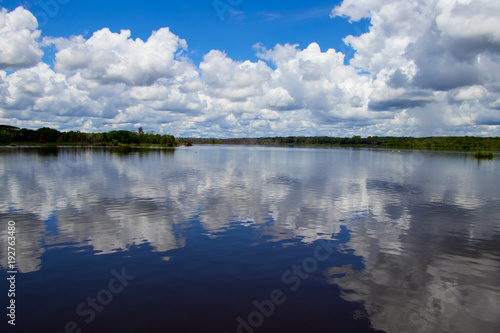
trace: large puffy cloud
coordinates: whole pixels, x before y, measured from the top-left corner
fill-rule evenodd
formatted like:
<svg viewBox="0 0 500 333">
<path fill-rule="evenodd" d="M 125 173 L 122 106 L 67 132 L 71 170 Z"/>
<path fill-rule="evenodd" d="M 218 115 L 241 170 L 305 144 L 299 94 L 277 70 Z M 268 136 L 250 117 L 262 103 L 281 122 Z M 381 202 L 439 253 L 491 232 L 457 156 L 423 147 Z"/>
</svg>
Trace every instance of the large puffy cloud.
<svg viewBox="0 0 500 333">
<path fill-rule="evenodd" d="M 349 64 L 345 64 L 344 54 L 333 49 L 323 50 L 316 42 L 302 48 L 297 45 L 277 45 L 270 49 L 258 44 L 254 46 L 259 61 L 235 61 L 218 49 L 206 54 L 198 67 L 187 58 L 187 42 L 165 28 L 156 31 L 145 41 L 131 38 L 131 31 L 112 32 L 105 27 L 88 37 L 55 38 L 45 37 L 41 46 L 55 45 L 57 50 L 54 67 L 39 62 L 41 55 L 36 19 L 26 10 L 19 8 L 9 13 L 3 10 L 0 15 L 0 43 L 17 39 L 24 58 L 0 53 L 0 69 L 16 71 L 11 74 L 0 70 L 0 122 L 25 127 L 51 126 L 66 130 L 71 129 L 94 131 L 137 127 L 184 136 L 351 135 L 500 135 L 500 36 L 497 28 L 500 24 L 500 4 L 487 0 L 421 0 L 417 1 L 346 0 L 332 11 L 331 17 L 340 16 L 352 21 L 371 19 L 365 33 L 358 36 L 348 36 L 343 40 L 357 51 Z"/>
<path fill-rule="evenodd" d="M 134 85 L 151 85 L 160 78 L 170 78 L 183 75 L 185 70 L 184 63 L 175 60 L 177 52 L 187 48 L 186 41 L 171 33 L 168 28 L 163 28 L 153 33 L 146 43 L 139 39 L 134 40 L 130 39 L 131 32 L 123 29 L 120 34 L 112 33 L 109 29 L 105 28 L 94 33 L 92 37 L 86 40 L 81 36 L 74 37 L 69 40 L 63 39 L 57 39 L 53 40 L 59 50 L 56 56 L 56 70 L 69 75 L 76 73 L 87 79 L 97 80 L 103 83 L 118 82 Z"/>
<path fill-rule="evenodd" d="M 27 122 L 34 127 L 48 126 L 61 128 L 81 128 L 90 119 L 112 119 L 117 113 L 116 109 L 109 107 L 109 97 L 101 98 L 92 95 L 91 91 L 80 89 L 74 85 L 70 84 L 64 75 L 53 71 L 47 64 L 40 63 L 33 67 L 17 71 L 7 76 L 0 77 L 0 113 L 2 119 L 16 119 L 12 124 L 22 126 Z"/>
<path fill-rule="evenodd" d="M 270 80 L 271 69 L 262 61 L 255 63 L 249 61 L 241 62 L 235 62 L 219 51 L 214 50 L 205 56 L 203 61 L 200 65 L 204 80 L 212 93 L 211 96 L 239 100 L 244 100 L 249 97 L 253 96 L 262 95 L 263 82 Z"/>
<path fill-rule="evenodd" d="M 343 16 L 355 21 L 370 17 L 372 25 L 367 33 L 358 37 L 348 36 L 344 41 L 358 51 L 350 64 L 372 73 L 374 90 L 370 96 L 369 108 L 373 110 L 391 110 L 401 113 L 385 124 L 402 126 L 401 119 L 405 119 L 406 129 L 421 134 L 431 134 L 444 129 L 446 134 L 488 133 L 497 135 L 498 129 L 490 126 L 481 128 L 477 125 L 492 125 L 500 123 L 500 114 L 494 111 L 499 96 L 500 36 L 498 30 L 500 23 L 500 3 L 488 0 L 470 1 L 465 0 L 409 1 L 346 0 L 332 11 L 332 16 Z"/>
<path fill-rule="evenodd" d="M 3 8 L 0 13 L 0 70 L 14 70 L 34 66 L 39 62 L 44 52 L 39 47 L 37 40 L 40 36 L 40 31 L 37 30 L 38 24 L 36 19 L 31 12 L 20 7 L 9 13 Z"/>
<path fill-rule="evenodd" d="M 265 59 L 272 61 L 277 67 L 273 75 L 274 83 L 289 93 L 293 104 L 287 105 L 294 108 L 309 110 L 313 116 L 318 117 L 323 120 L 331 120 L 336 121 L 375 117 L 377 115 L 367 112 L 365 105 L 372 88 L 368 77 L 358 74 L 354 67 L 344 65 L 344 55 L 332 49 L 322 52 L 318 44 L 313 43 L 301 51 L 296 46 L 288 45 L 283 46 L 278 45 L 272 50 L 261 49 L 259 55 Z"/>
</svg>

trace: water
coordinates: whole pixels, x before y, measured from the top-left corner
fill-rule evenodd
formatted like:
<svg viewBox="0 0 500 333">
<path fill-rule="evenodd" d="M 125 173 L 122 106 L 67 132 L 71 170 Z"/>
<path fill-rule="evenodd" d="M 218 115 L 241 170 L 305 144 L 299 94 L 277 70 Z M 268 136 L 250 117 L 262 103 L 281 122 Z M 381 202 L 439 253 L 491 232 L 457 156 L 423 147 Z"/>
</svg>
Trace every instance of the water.
<svg viewBox="0 0 500 333">
<path fill-rule="evenodd" d="M 326 148 L 230 146 L 199 146 L 178 149 L 22 148 L 0 148 L 0 299 L 2 306 L 2 332 L 358 332 L 500 332 L 500 197 L 498 160 L 478 162 L 463 152 L 432 152 Z M 7 227 L 10 220 L 16 222 L 16 327 L 7 324 Z"/>
</svg>

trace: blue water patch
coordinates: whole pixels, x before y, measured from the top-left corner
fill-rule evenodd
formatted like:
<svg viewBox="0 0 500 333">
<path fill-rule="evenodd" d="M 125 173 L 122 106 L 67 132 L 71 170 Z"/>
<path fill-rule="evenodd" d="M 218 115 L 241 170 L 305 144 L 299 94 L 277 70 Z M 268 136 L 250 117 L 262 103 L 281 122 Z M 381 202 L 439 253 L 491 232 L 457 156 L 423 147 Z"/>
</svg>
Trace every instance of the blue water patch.
<svg viewBox="0 0 500 333">
<path fill-rule="evenodd" d="M 55 236 L 59 235 L 58 228 L 58 222 L 56 213 L 55 212 L 51 214 L 48 219 L 44 221 L 45 223 L 46 236 Z"/>
</svg>

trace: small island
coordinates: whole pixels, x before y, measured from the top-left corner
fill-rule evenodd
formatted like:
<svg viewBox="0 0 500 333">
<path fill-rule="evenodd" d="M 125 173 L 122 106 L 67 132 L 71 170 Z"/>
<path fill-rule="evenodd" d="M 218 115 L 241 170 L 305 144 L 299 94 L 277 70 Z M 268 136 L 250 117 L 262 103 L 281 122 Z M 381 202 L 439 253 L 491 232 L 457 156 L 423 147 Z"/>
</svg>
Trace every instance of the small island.
<svg viewBox="0 0 500 333">
<path fill-rule="evenodd" d="M 494 154 L 491 152 L 479 151 L 475 153 L 474 152 L 473 157 L 479 160 L 482 159 L 488 159 L 490 160 L 494 158 Z"/>
</svg>

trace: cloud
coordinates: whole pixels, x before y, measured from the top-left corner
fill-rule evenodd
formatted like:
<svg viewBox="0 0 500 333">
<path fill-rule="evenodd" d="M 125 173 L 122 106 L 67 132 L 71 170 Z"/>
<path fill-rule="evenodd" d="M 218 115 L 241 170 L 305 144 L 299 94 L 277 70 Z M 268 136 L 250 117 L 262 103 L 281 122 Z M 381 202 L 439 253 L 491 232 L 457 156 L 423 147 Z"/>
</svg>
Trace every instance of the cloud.
<svg viewBox="0 0 500 333">
<path fill-rule="evenodd" d="M 242 22 L 246 19 L 246 14 L 245 12 L 233 9 L 232 9 L 230 10 L 229 11 L 229 20 L 233 21 Z"/>
<path fill-rule="evenodd" d="M 323 120 L 335 118 L 339 120 L 358 119 L 361 111 L 368 118 L 373 117 L 367 109 L 359 110 L 370 93 L 371 89 L 368 77 L 359 76 L 355 68 L 344 65 L 344 55 L 332 49 L 322 52 L 318 44 L 313 43 L 303 50 L 299 50 L 297 45 L 278 45 L 272 50 L 259 49 L 259 57 L 275 63 L 276 69 L 273 74 L 274 84 L 287 91 L 290 96 L 288 108 L 302 109 L 310 111 L 311 115 Z M 353 107 L 351 101 L 354 96 L 358 102 Z"/>
<path fill-rule="evenodd" d="M 0 11 L 0 70 L 14 70 L 31 67 L 37 64 L 43 55 L 43 51 L 39 47 L 37 40 L 40 36 L 40 30 L 37 30 L 38 24 L 36 19 L 32 13 L 20 7 L 8 13 L 5 8 Z"/>
<path fill-rule="evenodd" d="M 376 92 L 370 96 L 369 109 L 375 111 L 388 111 L 386 110 L 394 111 L 413 108 L 425 106 L 425 105 L 434 101 L 434 96 L 427 92 L 423 91 L 419 92 L 415 91 L 410 93 L 403 90 L 395 90 L 390 92 L 385 90 L 385 93 L 389 93 L 389 95 Z"/>
<path fill-rule="evenodd" d="M 466 132 L 487 122 L 477 120 L 483 118 L 482 113 L 489 113 L 498 99 L 499 87 L 498 65 L 500 65 L 499 4 L 489 0 L 467 1 L 423 1 L 417 2 L 365 0 L 360 1 L 346 0 L 332 11 L 331 17 L 342 16 L 356 22 L 366 17 L 371 19 L 370 31 L 358 37 L 348 36 L 343 40 L 357 51 L 350 63 L 371 74 L 373 78 L 373 90 L 369 102 L 369 109 L 376 111 L 390 110 L 403 113 L 413 125 L 428 123 L 430 119 L 439 121 L 432 125 L 436 128 L 442 126 L 450 133 L 457 130 Z M 469 113 L 469 117 L 463 117 L 464 109 Z M 468 121 L 453 121 L 454 118 Z M 389 122 L 395 122 L 398 116 Z M 422 127 L 421 133 L 427 131 Z"/>
<path fill-rule="evenodd" d="M 265 11 L 259 12 L 259 16 L 263 18 L 263 20 L 268 21 L 281 20 L 290 23 L 302 21 L 309 20 L 317 19 L 327 17 L 331 9 L 331 5 L 326 5 L 328 6 L 309 8 L 311 9 L 306 9 L 302 8 L 297 10 L 291 11 L 280 11 L 276 12 L 270 11 Z"/>
<path fill-rule="evenodd" d="M 264 82 L 270 79 L 271 69 L 262 61 L 255 63 L 249 61 L 241 62 L 236 62 L 226 56 L 226 54 L 217 50 L 213 50 L 205 56 L 202 63 L 200 63 L 200 67 L 203 78 L 212 96 L 238 100 L 244 100 L 250 97 L 262 94 L 262 87 Z"/>
<path fill-rule="evenodd" d="M 186 41 L 171 33 L 167 27 L 154 32 L 146 42 L 139 39 L 134 40 L 130 38 L 131 31 L 123 29 L 119 34 L 112 33 L 109 29 L 105 28 L 96 32 L 87 41 L 81 36 L 74 37 L 69 40 L 63 39 L 55 39 L 51 41 L 58 47 L 55 69 L 62 73 L 69 75 L 79 74 L 86 79 L 99 81 L 104 84 L 111 83 L 124 83 L 130 85 L 150 85 L 161 78 L 172 78 L 178 75 L 182 76 L 184 72 L 190 70 L 185 62 L 177 60 L 179 52 L 187 48 Z"/>
<path fill-rule="evenodd" d="M 277 87 L 271 89 L 267 91 L 263 99 L 263 104 L 272 109 L 279 110 L 288 110 L 293 109 L 296 104 L 294 99 L 287 90 L 282 87 Z"/>
<path fill-rule="evenodd" d="M 314 43 L 301 48 L 297 45 L 278 44 L 269 49 L 260 44 L 253 45 L 258 61 L 236 61 L 220 50 L 209 51 L 197 67 L 188 59 L 188 43 L 165 27 L 153 32 L 147 40 L 132 39 L 130 30 L 113 32 L 106 28 L 96 31 L 89 37 L 52 38 L 46 37 L 39 43 L 40 32 L 33 14 L 21 7 L 11 12 L 4 10 L 0 13 L 0 44 L 5 46 L 0 54 L 0 122 L 25 127 L 50 126 L 65 130 L 99 131 L 120 128 L 130 129 L 139 127 L 180 136 L 200 136 L 345 135 L 431 135 L 435 133 L 454 135 L 499 135 L 498 114 L 500 107 L 500 36 L 498 32 L 500 5 L 488 0 L 466 1 L 447 0 L 410 2 L 399 0 L 345 0 L 330 13 L 332 17 L 341 16 L 353 22 L 368 18 L 367 31 L 359 36 L 346 36 L 343 41 L 356 51 L 349 64 L 344 64 L 344 54 L 334 49 L 322 50 L 320 44 Z M 54 68 L 40 61 L 43 47 L 56 46 Z"/>
<path fill-rule="evenodd" d="M 284 16 L 280 13 L 272 12 L 260 12 L 259 14 L 262 16 L 265 21 L 273 21 L 279 19 L 280 19 Z"/>
<path fill-rule="evenodd" d="M 441 13 L 437 16 L 436 21 L 438 28 L 445 34 L 451 37 L 459 40 L 480 41 L 481 44 L 493 46 L 497 51 L 500 44 L 500 32 L 498 28 L 500 13 L 500 3 L 493 1 L 486 1 L 456 1 L 452 2 L 446 1 L 440 1 L 437 6 L 441 9 Z"/>
<path fill-rule="evenodd" d="M 342 17 L 347 18 L 351 21 L 359 21 L 364 18 L 368 18 L 372 16 L 372 13 L 378 11 L 382 6 L 382 2 L 378 0 L 344 0 L 340 5 L 334 8 L 330 15 L 332 18 L 338 16 Z"/>
</svg>

